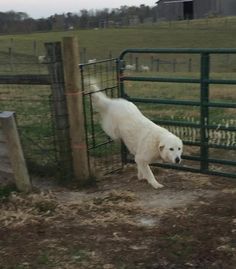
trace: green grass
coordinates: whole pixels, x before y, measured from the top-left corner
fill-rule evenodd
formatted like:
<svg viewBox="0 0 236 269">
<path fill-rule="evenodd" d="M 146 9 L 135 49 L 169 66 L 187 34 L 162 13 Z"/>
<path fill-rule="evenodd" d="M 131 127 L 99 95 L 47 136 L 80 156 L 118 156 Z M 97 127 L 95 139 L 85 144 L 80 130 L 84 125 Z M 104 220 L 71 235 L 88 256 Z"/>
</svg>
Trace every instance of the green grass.
<svg viewBox="0 0 236 269">
<path fill-rule="evenodd" d="M 145 98 L 152 99 L 181 100 L 200 101 L 200 84 L 165 83 L 137 82 L 125 82 L 125 92 L 131 97 Z M 157 118 L 167 119 L 176 118 L 183 119 L 192 118 L 196 121 L 200 121 L 200 108 L 196 107 L 180 106 L 169 105 L 167 110 L 167 105 L 145 104 L 136 103 L 139 107 L 146 115 L 154 120 Z M 236 96 L 235 85 L 211 85 L 209 89 L 210 102 L 222 102 L 229 103 L 236 102 Z M 217 109 L 210 109 L 210 123 L 217 122 L 223 119 L 226 120 L 232 120 L 236 121 L 236 115 L 229 109 L 215 108 Z M 226 77 L 223 74 L 223 78 L 234 79 L 235 75 L 232 73 L 228 73 Z M 182 73 L 178 73 L 178 77 L 188 77 L 190 74 Z M 169 77 L 174 74 L 169 75 L 165 73 L 158 73 L 158 76 Z M 213 73 L 211 77 L 218 78 L 222 78 L 222 75 Z M 197 73 L 192 73 L 190 77 L 199 77 Z M 136 77 L 142 75 L 141 73 L 135 73 Z M 152 76 L 155 74 L 149 74 Z"/>
<path fill-rule="evenodd" d="M 57 161 L 56 157 L 54 141 L 54 132 L 52 124 L 52 120 L 50 100 L 51 91 L 48 86 L 31 86 L 25 85 L 21 86 L 17 85 L 0 85 L 0 106 L 2 111 L 12 111 L 16 112 L 16 117 L 18 125 L 25 156 L 29 163 L 35 163 L 42 170 L 46 166 L 55 167 Z M 29 165 L 29 169 L 31 169 L 31 165 Z"/>
<path fill-rule="evenodd" d="M 198 48 L 202 47 L 217 48 L 224 47 L 228 48 L 232 47 L 236 47 L 236 39 L 235 35 L 236 23 L 236 17 L 227 18 L 228 22 L 226 26 L 225 22 L 226 18 L 220 18 L 208 20 L 208 26 L 203 28 L 204 24 L 207 20 L 198 20 L 192 21 L 188 25 L 186 21 L 178 22 L 173 22 L 170 28 L 169 23 L 165 23 L 154 25 L 143 25 L 136 27 L 130 28 L 114 29 L 86 30 L 59 32 L 37 33 L 24 35 L 8 35 L 0 37 L 0 51 L 7 51 L 10 46 L 15 50 L 22 53 L 31 54 L 33 53 L 33 41 L 38 41 L 37 54 L 43 54 L 43 42 L 60 41 L 65 36 L 77 36 L 80 44 L 80 48 L 86 47 L 90 58 L 105 59 L 108 55 L 110 50 L 114 56 L 118 56 L 121 51 L 127 48 L 131 47 L 148 48 L 152 47 L 157 48 L 171 48 L 175 47 L 180 48 Z M 14 42 L 10 42 L 12 38 Z"/>
</svg>

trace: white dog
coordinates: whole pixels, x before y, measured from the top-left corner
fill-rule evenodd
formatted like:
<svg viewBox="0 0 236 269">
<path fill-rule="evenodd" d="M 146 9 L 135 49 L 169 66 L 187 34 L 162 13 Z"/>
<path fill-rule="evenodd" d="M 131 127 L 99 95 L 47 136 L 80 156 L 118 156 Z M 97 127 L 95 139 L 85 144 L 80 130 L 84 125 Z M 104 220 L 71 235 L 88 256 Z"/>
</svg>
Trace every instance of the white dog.
<svg viewBox="0 0 236 269">
<path fill-rule="evenodd" d="M 163 161 L 173 163 L 181 163 L 181 156 L 183 148 L 183 144 L 181 140 L 167 130 L 155 124 L 143 115 L 137 107 L 132 103 L 124 99 L 116 98 L 111 99 L 101 92 L 98 86 L 95 83 L 91 86 L 94 92 L 92 95 L 94 106 L 101 116 L 101 120 L 102 127 L 108 136 L 115 140 L 120 138 L 135 157 L 135 161 L 138 169 L 138 179 L 145 179 L 155 188 L 160 188 L 164 186 L 157 182 L 149 166 L 149 164 L 161 158 Z"/>
</svg>

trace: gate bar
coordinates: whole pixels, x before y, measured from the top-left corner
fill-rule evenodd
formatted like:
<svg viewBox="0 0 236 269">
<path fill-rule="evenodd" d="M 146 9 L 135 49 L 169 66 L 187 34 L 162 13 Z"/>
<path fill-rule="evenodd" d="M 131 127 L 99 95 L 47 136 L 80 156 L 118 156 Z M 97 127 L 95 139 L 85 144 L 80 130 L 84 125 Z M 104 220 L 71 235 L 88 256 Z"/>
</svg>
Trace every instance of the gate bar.
<svg viewBox="0 0 236 269">
<path fill-rule="evenodd" d="M 234 48 L 210 48 L 212 49 L 207 48 L 203 49 L 193 48 L 147 48 L 137 49 L 131 48 L 123 51 L 120 55 L 119 59 L 122 61 L 126 53 L 145 53 L 143 54 L 150 53 L 162 53 L 185 54 L 199 54 L 203 53 L 220 54 L 227 54 L 231 53 L 232 54 L 236 54 L 236 49 Z"/>
<path fill-rule="evenodd" d="M 208 149 L 207 144 L 208 146 L 208 132 L 207 134 L 208 129 L 207 127 L 209 124 L 209 112 L 208 108 L 209 96 L 209 86 L 208 79 L 209 81 L 210 63 L 210 57 L 209 53 L 201 53 L 201 78 L 200 99 L 201 104 L 200 111 L 200 121 L 201 127 L 200 131 L 201 135 L 201 145 L 200 149 L 201 161 L 201 171 L 204 172 L 209 169 L 208 168 L 208 160 L 209 156 Z"/>
<path fill-rule="evenodd" d="M 164 168 L 173 169 L 183 171 L 191 172 L 196 173 L 200 173 L 201 171 L 197 168 L 186 166 L 180 166 L 169 164 L 159 163 L 155 163 L 151 165 L 154 166 Z M 206 170 L 205 172 L 204 170 L 204 174 L 218 176 L 224 176 L 224 178 L 227 174 L 227 177 L 232 178 L 236 178 L 236 175 L 234 174 L 222 172 L 210 170 Z"/>
<path fill-rule="evenodd" d="M 120 78 L 123 81 L 134 81 L 151 82 L 161 82 L 178 83 L 194 83 L 198 84 L 200 83 L 200 79 L 192 78 L 174 78 L 156 77 L 145 77 L 141 76 L 137 77 L 133 76 L 124 76 Z"/>
<path fill-rule="evenodd" d="M 120 78 L 120 79 L 124 81 L 133 81 L 152 82 L 159 82 L 178 83 L 182 83 L 197 84 L 201 83 L 201 79 L 195 78 L 176 78 L 158 77 L 150 77 L 138 76 L 140 77 L 134 76 L 124 76 Z M 236 84 L 236 80 L 230 79 L 212 79 L 208 78 L 210 79 L 205 79 L 207 83 L 212 84 L 216 84 L 223 85 L 225 84 L 234 85 Z"/>
<path fill-rule="evenodd" d="M 126 99 L 133 102 L 149 103 L 156 104 L 178 105 L 201 106 L 201 102 L 197 101 L 185 100 L 178 100 L 162 99 L 144 98 L 130 97 L 126 96 Z M 236 108 L 236 103 L 231 103 L 213 102 L 208 102 L 208 107 L 228 108 Z"/>
</svg>

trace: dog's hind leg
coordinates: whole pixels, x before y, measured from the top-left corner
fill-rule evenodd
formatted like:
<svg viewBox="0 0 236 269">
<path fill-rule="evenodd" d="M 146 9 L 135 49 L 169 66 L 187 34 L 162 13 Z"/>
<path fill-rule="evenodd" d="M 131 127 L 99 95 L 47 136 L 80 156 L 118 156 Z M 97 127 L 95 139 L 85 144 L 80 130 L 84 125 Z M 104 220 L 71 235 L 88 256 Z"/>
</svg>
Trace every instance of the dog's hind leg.
<svg viewBox="0 0 236 269">
<path fill-rule="evenodd" d="M 135 156 L 135 162 L 137 163 L 138 169 L 138 178 L 139 176 L 146 179 L 155 189 L 164 187 L 163 186 L 163 185 L 157 182 L 147 162 L 144 161 L 138 158 L 138 156 Z"/>
</svg>

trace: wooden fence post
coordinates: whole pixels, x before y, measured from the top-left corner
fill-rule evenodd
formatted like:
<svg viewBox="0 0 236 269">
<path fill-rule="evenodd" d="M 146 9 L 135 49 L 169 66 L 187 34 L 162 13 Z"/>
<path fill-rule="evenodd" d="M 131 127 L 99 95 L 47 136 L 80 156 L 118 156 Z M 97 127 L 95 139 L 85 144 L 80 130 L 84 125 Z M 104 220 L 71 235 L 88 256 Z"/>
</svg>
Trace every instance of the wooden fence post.
<svg viewBox="0 0 236 269">
<path fill-rule="evenodd" d="M 138 72 L 139 70 L 139 58 L 137 57 L 135 57 L 135 71 Z"/>
<path fill-rule="evenodd" d="M 109 68 L 110 72 L 112 70 L 112 66 L 113 64 L 111 60 L 109 63 Z M 108 59 L 112 59 L 112 51 L 109 51 Z"/>
<path fill-rule="evenodd" d="M 155 57 L 151 56 L 150 61 L 150 68 L 152 72 L 153 70 L 154 58 Z"/>
<path fill-rule="evenodd" d="M 176 66 L 177 62 L 176 59 L 173 59 L 172 66 L 173 64 L 173 72 L 176 72 Z"/>
<path fill-rule="evenodd" d="M 33 54 L 36 58 L 37 54 L 37 42 L 35 39 L 33 42 Z"/>
<path fill-rule="evenodd" d="M 188 63 L 188 72 L 192 72 L 192 58 L 189 58 Z"/>
<path fill-rule="evenodd" d="M 9 57 L 10 67 L 11 71 L 13 71 L 13 51 L 12 47 L 9 47 L 8 50 Z"/>
<path fill-rule="evenodd" d="M 160 70 L 160 59 L 157 59 L 156 62 L 156 71 L 159 72 Z"/>
<path fill-rule="evenodd" d="M 5 139 L 7 144 L 8 154 L 13 172 L 16 184 L 17 189 L 24 192 L 28 192 L 31 191 L 31 184 L 28 173 L 21 145 L 13 112 L 2 112 L 4 113 L 0 113 L 0 126 L 2 127 L 3 133 Z"/>
<path fill-rule="evenodd" d="M 89 166 L 87 146 L 86 139 L 86 133 L 84 121 L 83 92 L 82 94 L 81 81 L 79 69 L 79 48 L 77 39 L 74 37 L 63 37 L 63 56 L 64 68 L 66 91 L 66 95 L 69 121 L 70 125 L 70 131 L 71 145 L 73 161 L 73 167 L 75 178 L 79 183 L 85 183 L 90 177 L 90 171 Z"/>
<path fill-rule="evenodd" d="M 131 54 L 133 53 L 129 54 L 129 64 L 131 64 L 132 66 L 133 62 L 133 54 Z"/>
<path fill-rule="evenodd" d="M 82 61 L 85 63 L 87 62 L 87 49 L 84 47 L 82 51 L 83 55 L 82 53 L 83 57 Z"/>
</svg>

